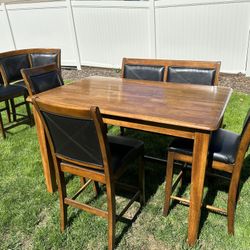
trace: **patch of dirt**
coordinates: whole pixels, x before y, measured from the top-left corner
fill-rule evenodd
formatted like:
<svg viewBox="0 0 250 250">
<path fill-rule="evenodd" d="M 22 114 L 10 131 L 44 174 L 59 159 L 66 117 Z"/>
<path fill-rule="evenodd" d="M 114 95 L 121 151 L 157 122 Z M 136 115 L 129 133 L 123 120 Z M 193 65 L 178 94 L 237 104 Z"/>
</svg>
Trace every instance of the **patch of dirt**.
<svg viewBox="0 0 250 250">
<path fill-rule="evenodd" d="M 92 76 L 96 75 L 101 76 L 120 77 L 121 75 L 121 70 L 119 69 L 102 68 L 92 67 L 83 66 L 81 70 L 77 70 L 72 68 L 63 68 L 62 73 L 64 79 L 71 80 L 79 80 L 83 78 L 88 76 Z M 250 94 L 250 77 L 246 77 L 245 75 L 240 73 L 236 74 L 232 74 L 220 73 L 219 85 L 221 86 L 225 86 L 233 88 L 235 90 Z"/>
<path fill-rule="evenodd" d="M 245 75 L 240 73 L 236 74 L 232 74 L 220 73 L 219 81 L 219 85 L 224 86 L 230 87 L 235 90 L 240 91 L 245 93 L 250 94 L 250 77 L 246 77 Z"/>
<path fill-rule="evenodd" d="M 62 69 L 62 73 L 63 79 L 70 80 L 79 80 L 84 78 L 85 77 L 98 75 L 96 76 L 120 77 L 121 73 L 120 74 L 121 70 L 119 69 L 102 68 L 92 67 L 82 66 L 82 68 L 81 70 L 77 70 L 74 68 L 64 68 Z"/>
</svg>

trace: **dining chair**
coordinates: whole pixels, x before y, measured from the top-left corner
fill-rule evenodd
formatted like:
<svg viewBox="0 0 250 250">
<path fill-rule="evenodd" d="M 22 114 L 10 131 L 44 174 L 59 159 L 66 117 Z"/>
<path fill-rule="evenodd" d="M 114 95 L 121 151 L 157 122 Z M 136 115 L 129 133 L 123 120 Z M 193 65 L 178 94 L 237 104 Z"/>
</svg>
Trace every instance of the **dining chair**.
<svg viewBox="0 0 250 250">
<path fill-rule="evenodd" d="M 83 107 L 79 104 L 79 108 L 48 104 L 47 100 L 42 100 L 34 96 L 32 101 L 43 123 L 49 143 L 54 163 L 58 188 L 60 203 L 61 231 L 64 231 L 67 223 L 67 207 L 71 206 L 108 219 L 108 249 L 114 249 L 115 243 L 115 227 L 116 221 L 122 218 L 124 214 L 134 201 L 140 200 L 141 207 L 145 203 L 144 192 L 144 176 L 143 153 L 144 146 L 143 142 L 125 137 L 115 136 L 107 136 L 100 111 L 98 107 L 93 107 L 89 108 Z M 139 182 L 138 187 L 120 183 L 121 188 L 131 189 L 135 194 L 119 215 L 116 216 L 115 185 L 128 168 L 128 164 L 133 162 L 139 157 L 139 164 L 138 168 L 139 176 Z M 93 180 L 106 185 L 107 201 L 107 210 L 105 211 L 81 202 L 76 199 L 86 188 Z M 69 173 L 73 175 L 88 178 L 90 180 L 86 183 L 70 198 L 67 194 L 67 184 L 64 178 L 64 173 Z"/>
<path fill-rule="evenodd" d="M 54 63 L 52 64 L 26 69 L 22 69 L 21 72 L 23 78 L 30 97 L 31 97 L 36 94 L 64 85 L 64 82 L 62 78 L 60 69 L 57 64 Z M 94 187 L 96 194 L 98 194 L 98 185 L 96 182 Z M 80 180 L 82 184 L 86 183 L 86 179 L 85 178 L 81 178 Z"/>
<path fill-rule="evenodd" d="M 17 124 L 11 124 L 11 115 L 9 103 L 10 100 L 22 96 L 24 99 L 24 101 L 19 103 L 19 107 L 21 105 L 26 105 L 26 109 L 28 114 L 28 117 L 31 117 L 31 113 L 30 110 L 29 105 L 26 101 L 27 93 L 22 87 L 9 85 L 5 86 L 0 84 L 0 103 L 4 103 L 0 109 L 0 128 L 2 135 L 5 140 L 6 136 L 6 132 L 10 129 L 16 126 Z M 4 111 L 8 112 L 7 113 L 8 122 L 9 124 L 5 125 L 2 118 L 1 112 L 3 112 Z M 22 120 L 18 122 L 18 126 L 19 125 L 26 122 L 28 120 L 26 119 L 22 119 Z"/>
<path fill-rule="evenodd" d="M 61 68 L 61 50 L 52 48 L 32 48 L 30 49 L 25 49 L 9 51 L 0 53 L 0 62 L 1 72 L 4 84 L 5 85 L 13 85 L 23 87 L 26 92 L 26 87 L 20 71 L 24 68 L 28 68 L 36 66 L 41 66 L 53 63 L 55 63 L 60 70 Z M 15 103 L 15 98 L 10 99 L 11 108 L 13 116 L 13 121 L 15 122 L 17 118 L 16 108 L 25 103 Z M 33 117 L 28 115 L 29 120 L 31 125 L 33 125 Z M 28 114 L 31 114 L 30 110 L 26 110 Z M 26 105 L 28 108 L 30 107 Z"/>
<path fill-rule="evenodd" d="M 26 69 L 22 69 L 21 72 L 23 78 L 30 97 L 31 97 L 36 94 L 43 92 L 50 89 L 58 87 L 64 85 L 64 82 L 62 78 L 60 70 L 57 66 L 56 64 L 50 64 L 48 65 L 47 65 L 36 67 Z"/>
<path fill-rule="evenodd" d="M 208 157 L 208 169 L 211 168 L 220 171 L 228 173 L 230 176 L 229 180 L 230 182 L 228 195 L 227 210 L 208 205 L 205 207 L 212 211 L 227 215 L 228 227 L 228 234 L 234 234 L 234 221 L 240 177 L 245 155 L 248 149 L 250 141 L 250 108 L 244 122 L 241 134 L 237 134 L 220 128 L 212 134 Z M 168 148 L 168 157 L 166 175 L 165 198 L 163 213 L 165 216 L 168 214 L 170 205 L 170 200 L 173 199 L 185 204 L 189 204 L 189 200 L 171 195 L 178 183 L 182 178 L 182 170 L 178 176 L 172 186 L 174 161 L 178 161 L 192 164 L 193 156 L 193 141 L 188 139 L 175 139 Z"/>
<path fill-rule="evenodd" d="M 19 79 L 21 76 L 20 69 L 23 67 L 29 67 L 29 64 L 28 55 L 12 55 L 12 54 L 8 52 L 3 52 L 5 53 L 0 53 L 0 84 L 6 86 L 4 87 L 6 88 L 1 90 L 5 92 L 7 91 L 7 86 L 10 85 L 14 85 L 12 86 L 16 85 L 10 83 L 16 83 Z M 8 88 L 8 91 L 15 92 L 14 96 L 13 97 L 9 97 L 8 101 L 6 101 L 6 106 L 9 101 L 11 105 L 11 109 L 13 117 L 13 121 L 17 123 L 13 126 L 16 126 L 23 123 L 24 122 L 28 121 L 32 127 L 33 123 L 33 119 L 31 113 L 30 108 L 27 102 L 26 103 L 26 98 L 28 94 L 26 89 L 21 86 L 17 85 L 14 91 L 14 88 Z M 23 117 L 17 121 L 17 115 L 16 108 L 23 105 L 25 105 L 27 115 L 23 115 L 19 114 Z M 16 97 L 21 97 L 19 96 L 24 96 L 24 101 L 23 101 L 16 103 L 15 102 Z"/>
</svg>

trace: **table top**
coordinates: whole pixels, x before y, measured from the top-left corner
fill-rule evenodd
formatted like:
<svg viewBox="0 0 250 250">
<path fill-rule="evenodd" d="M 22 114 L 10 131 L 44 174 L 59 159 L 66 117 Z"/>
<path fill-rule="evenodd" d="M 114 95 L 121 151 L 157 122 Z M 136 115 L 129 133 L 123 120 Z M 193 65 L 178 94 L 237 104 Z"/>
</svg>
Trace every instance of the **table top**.
<svg viewBox="0 0 250 250">
<path fill-rule="evenodd" d="M 219 126 L 232 92 L 231 88 L 216 86 L 209 86 L 189 84 L 168 83 L 137 80 L 130 80 L 121 78 L 103 77 L 94 76 L 85 78 L 81 80 L 38 94 L 39 98 L 43 100 L 46 99 L 46 103 L 53 103 L 62 106 L 66 105 L 75 108 L 88 108 L 91 106 L 98 106 L 103 115 L 108 115 L 131 119 L 141 120 L 145 122 L 151 122 L 210 131 L 216 130 Z"/>
</svg>

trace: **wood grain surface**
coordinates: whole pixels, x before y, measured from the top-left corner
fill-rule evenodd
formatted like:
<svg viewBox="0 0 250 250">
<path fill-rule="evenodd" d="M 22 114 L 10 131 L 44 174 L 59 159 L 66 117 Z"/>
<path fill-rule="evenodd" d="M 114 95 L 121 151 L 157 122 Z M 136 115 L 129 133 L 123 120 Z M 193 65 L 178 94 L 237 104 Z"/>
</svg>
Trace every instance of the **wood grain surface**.
<svg viewBox="0 0 250 250">
<path fill-rule="evenodd" d="M 39 94 L 39 98 L 45 99 L 49 102 L 56 103 L 58 105 L 74 107 L 78 108 L 82 106 L 84 108 L 92 106 L 98 106 L 103 115 L 109 115 L 133 119 L 137 119 L 142 121 L 159 123 L 182 127 L 212 131 L 218 128 L 228 102 L 232 92 L 232 89 L 224 87 L 185 84 L 165 83 L 160 83 L 147 81 L 105 77 L 95 77 L 86 78 L 68 85 L 44 92 Z"/>
</svg>

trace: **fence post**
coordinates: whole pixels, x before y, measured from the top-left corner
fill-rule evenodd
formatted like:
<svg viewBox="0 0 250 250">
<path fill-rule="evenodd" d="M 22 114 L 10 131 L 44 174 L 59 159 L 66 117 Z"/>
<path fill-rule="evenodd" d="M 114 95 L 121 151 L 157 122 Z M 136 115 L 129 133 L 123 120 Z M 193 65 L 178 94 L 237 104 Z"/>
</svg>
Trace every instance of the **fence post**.
<svg viewBox="0 0 250 250">
<path fill-rule="evenodd" d="M 71 2 L 71 0 L 66 0 L 68 16 L 69 21 L 70 25 L 71 34 L 73 42 L 75 58 L 76 62 L 77 69 L 80 70 L 81 70 L 81 60 L 79 48 L 77 36 L 75 25 L 73 12 Z"/>
<path fill-rule="evenodd" d="M 155 0 L 149 0 L 149 44 L 150 48 L 149 49 L 150 53 L 149 53 L 151 58 L 155 58 L 157 57 L 156 48 L 156 30 L 155 13 Z"/>
<path fill-rule="evenodd" d="M 6 21 L 7 21 L 9 33 L 11 38 L 13 49 L 17 50 L 16 49 L 16 45 L 13 32 L 10 21 L 7 9 L 5 3 L 2 3 L 1 5 L 3 10 Z"/>
</svg>

